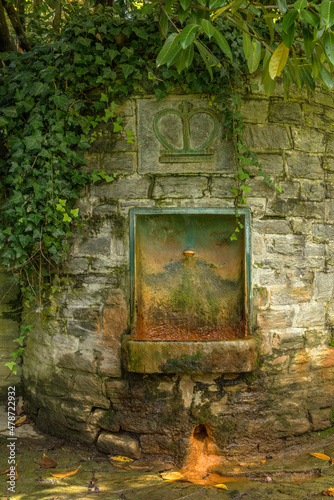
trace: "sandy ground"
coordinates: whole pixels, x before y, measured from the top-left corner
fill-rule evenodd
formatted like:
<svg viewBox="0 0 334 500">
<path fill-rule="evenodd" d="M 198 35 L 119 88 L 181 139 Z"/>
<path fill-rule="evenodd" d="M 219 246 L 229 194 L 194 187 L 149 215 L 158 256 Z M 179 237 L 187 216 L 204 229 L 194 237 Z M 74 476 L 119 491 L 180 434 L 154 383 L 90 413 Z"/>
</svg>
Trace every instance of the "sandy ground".
<svg viewBox="0 0 334 500">
<path fill-rule="evenodd" d="M 308 454 L 293 457 L 289 460 L 266 459 L 264 463 L 244 463 L 219 466 L 206 477 L 211 485 L 195 484 L 185 481 L 166 481 L 161 474 L 168 469 L 175 471 L 178 469 L 172 464 L 156 463 L 149 464 L 142 461 L 123 462 L 111 461 L 109 457 L 92 450 L 80 448 L 63 440 L 50 437 L 40 433 L 31 425 L 25 424 L 15 429 L 15 440 L 9 436 L 7 425 L 7 415 L 4 408 L 0 408 L 0 472 L 7 471 L 10 452 L 8 444 L 15 443 L 15 456 L 18 476 L 13 491 L 8 490 L 7 474 L 0 475 L 0 498 L 6 500 L 65 500 L 69 499 L 88 500 L 180 500 L 192 500 L 231 499 L 256 500 L 313 499 L 326 498 L 322 492 L 332 488 L 334 497 L 334 467 L 327 461 L 319 459 Z M 43 454 L 58 463 L 56 468 L 42 468 L 35 461 L 43 463 Z M 334 457 L 334 445 L 330 447 L 314 450 Z M 50 475 L 52 474 L 75 471 L 80 466 L 75 475 L 61 478 Z M 227 491 L 216 487 L 212 485 L 222 483 L 228 487 Z M 225 477 L 225 474 L 241 474 L 243 478 Z M 90 481 L 97 480 L 95 484 Z"/>
</svg>

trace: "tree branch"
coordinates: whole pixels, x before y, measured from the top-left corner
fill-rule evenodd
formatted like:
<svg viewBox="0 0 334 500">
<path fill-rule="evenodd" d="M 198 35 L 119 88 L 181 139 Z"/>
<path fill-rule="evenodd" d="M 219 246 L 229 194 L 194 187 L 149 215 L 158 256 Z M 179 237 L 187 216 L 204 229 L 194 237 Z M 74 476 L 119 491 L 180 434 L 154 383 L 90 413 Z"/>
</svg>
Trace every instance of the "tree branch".
<svg viewBox="0 0 334 500">
<path fill-rule="evenodd" d="M 31 47 L 28 39 L 25 33 L 18 14 L 13 4 L 8 2 L 5 0 L 0 0 L 7 13 L 12 25 L 19 40 L 19 44 L 22 49 L 26 51 L 31 51 Z"/>
</svg>

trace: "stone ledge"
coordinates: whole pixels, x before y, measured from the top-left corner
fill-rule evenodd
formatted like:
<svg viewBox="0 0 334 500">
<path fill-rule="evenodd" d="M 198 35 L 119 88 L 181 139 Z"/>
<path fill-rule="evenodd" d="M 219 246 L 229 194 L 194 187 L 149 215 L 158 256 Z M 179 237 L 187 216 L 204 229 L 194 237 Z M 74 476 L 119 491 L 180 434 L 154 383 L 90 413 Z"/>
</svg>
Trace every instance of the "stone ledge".
<svg viewBox="0 0 334 500">
<path fill-rule="evenodd" d="M 123 350 L 124 365 L 128 372 L 143 373 L 235 373 L 250 372 L 255 369 L 257 361 L 257 342 L 253 339 L 246 338 L 242 340 L 202 342 L 145 341 L 128 340 L 124 341 Z"/>
</svg>

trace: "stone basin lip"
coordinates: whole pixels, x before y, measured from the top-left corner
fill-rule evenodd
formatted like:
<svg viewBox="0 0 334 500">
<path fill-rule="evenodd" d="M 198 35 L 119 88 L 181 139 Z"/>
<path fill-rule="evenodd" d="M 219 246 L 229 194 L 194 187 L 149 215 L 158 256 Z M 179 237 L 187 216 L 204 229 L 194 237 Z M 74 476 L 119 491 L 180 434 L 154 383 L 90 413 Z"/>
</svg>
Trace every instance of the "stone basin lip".
<svg viewBox="0 0 334 500">
<path fill-rule="evenodd" d="M 254 371 L 257 365 L 258 349 L 258 342 L 254 339 L 249 337 L 244 339 L 221 341 L 200 341 L 196 342 L 184 341 L 161 341 L 135 340 L 128 337 L 123 344 L 123 361 L 125 369 L 129 372 L 140 373 L 203 373 L 207 374 L 224 373 L 241 373 Z"/>
</svg>

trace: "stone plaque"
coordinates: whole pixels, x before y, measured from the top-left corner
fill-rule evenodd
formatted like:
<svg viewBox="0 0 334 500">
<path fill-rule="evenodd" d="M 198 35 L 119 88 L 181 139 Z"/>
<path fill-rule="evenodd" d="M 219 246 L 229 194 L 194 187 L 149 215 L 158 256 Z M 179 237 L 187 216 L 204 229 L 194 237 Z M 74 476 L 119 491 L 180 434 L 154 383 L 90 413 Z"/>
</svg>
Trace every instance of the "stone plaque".
<svg viewBox="0 0 334 500">
<path fill-rule="evenodd" d="M 223 139 L 223 129 L 222 118 L 209 103 L 209 100 L 202 99 L 197 96 L 173 96 L 158 102 L 153 98 L 137 100 L 138 140 L 138 149 L 139 173 L 206 172 L 219 172 L 230 171 L 232 163 L 232 149 L 230 144 Z"/>
</svg>

